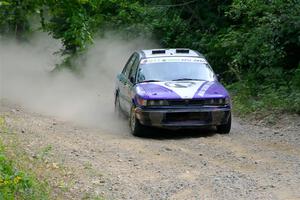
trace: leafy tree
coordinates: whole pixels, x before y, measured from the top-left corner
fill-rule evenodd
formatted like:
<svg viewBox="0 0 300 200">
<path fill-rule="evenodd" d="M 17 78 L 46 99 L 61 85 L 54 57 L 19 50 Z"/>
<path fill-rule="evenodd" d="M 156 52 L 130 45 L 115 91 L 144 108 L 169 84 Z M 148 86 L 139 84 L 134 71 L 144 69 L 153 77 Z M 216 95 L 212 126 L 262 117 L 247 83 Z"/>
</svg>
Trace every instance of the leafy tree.
<svg viewBox="0 0 300 200">
<path fill-rule="evenodd" d="M 14 37 L 21 39 L 25 33 L 26 33 L 31 30 L 30 29 L 29 19 L 35 14 L 36 14 L 40 11 L 38 9 L 39 1 L 31 0 L 8 0 L 4 1 L 0 1 L 0 34 L 10 35 L 12 34 L 16 36 Z"/>
</svg>

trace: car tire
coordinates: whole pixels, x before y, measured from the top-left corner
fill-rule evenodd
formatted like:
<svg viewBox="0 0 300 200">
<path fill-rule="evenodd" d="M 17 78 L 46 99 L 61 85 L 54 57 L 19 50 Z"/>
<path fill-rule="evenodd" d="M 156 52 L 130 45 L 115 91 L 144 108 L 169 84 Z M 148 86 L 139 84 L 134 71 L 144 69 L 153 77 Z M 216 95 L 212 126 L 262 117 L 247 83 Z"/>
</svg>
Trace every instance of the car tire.
<svg viewBox="0 0 300 200">
<path fill-rule="evenodd" d="M 145 132 L 146 128 L 142 125 L 136 117 L 136 115 L 134 111 L 135 107 L 133 106 L 131 109 L 129 121 L 130 128 L 132 135 L 137 136 L 141 136 L 145 135 Z"/>
<path fill-rule="evenodd" d="M 217 132 L 221 134 L 229 134 L 231 129 L 231 123 L 232 119 L 231 116 L 231 112 L 228 120 L 226 124 L 218 125 L 217 128 Z"/>
</svg>

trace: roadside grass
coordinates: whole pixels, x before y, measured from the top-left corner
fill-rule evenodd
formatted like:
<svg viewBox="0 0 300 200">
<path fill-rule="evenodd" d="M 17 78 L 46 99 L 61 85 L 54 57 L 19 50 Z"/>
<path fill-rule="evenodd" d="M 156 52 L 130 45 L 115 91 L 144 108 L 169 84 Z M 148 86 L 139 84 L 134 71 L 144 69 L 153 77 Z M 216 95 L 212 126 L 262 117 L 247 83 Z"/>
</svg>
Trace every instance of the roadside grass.
<svg viewBox="0 0 300 200">
<path fill-rule="evenodd" d="M 69 199 L 71 196 L 75 198 L 74 194 L 71 189 L 77 181 L 75 171 L 71 168 L 66 167 L 63 163 L 52 160 L 53 152 L 53 146 L 50 144 L 43 146 L 35 152 L 29 153 L 24 151 L 22 143 L 19 140 L 18 133 L 14 131 L 14 127 L 9 127 L 6 123 L 7 118 L 12 119 L 11 116 L 5 114 L 0 116 L 0 169 L 1 175 L 0 177 L 10 177 L 10 183 L 15 184 L 14 181 L 16 181 L 18 186 L 14 185 L 10 185 L 10 187 L 6 187 L 6 193 L 5 193 L 0 181 L 0 200 L 12 200 L 14 199 L 27 200 L 61 199 Z M 87 192 L 83 194 L 83 196 L 79 199 L 104 200 L 104 197 Z M 85 168 L 88 174 L 92 174 L 94 176 L 103 176 L 93 169 L 90 163 L 86 163 Z M 9 174 L 6 169 L 2 174 L 2 166 L 9 166 L 5 168 L 10 169 Z M 5 161 L 5 165 L 2 162 L 2 157 Z M 16 118 L 12 120 L 20 120 Z M 19 175 L 22 179 L 18 178 Z"/>
<path fill-rule="evenodd" d="M 6 148 L 5 150 L 4 145 L 0 139 L 0 199 L 10 200 L 17 199 L 22 199 L 26 200 L 29 199 L 36 200 L 49 199 L 49 193 L 47 184 L 39 182 L 35 176 L 27 172 L 17 169 L 15 162 L 10 159 L 9 158 L 6 153 Z M 8 133 L 9 131 L 5 123 L 5 118 L 2 116 L 0 116 L 0 128 L 2 133 Z"/>
<path fill-rule="evenodd" d="M 227 86 L 231 94 L 233 103 L 233 109 L 234 113 L 241 117 L 252 118 L 264 121 L 268 123 L 273 124 L 284 114 L 300 114 L 300 90 L 296 88 L 282 87 L 274 87 L 270 85 L 253 86 L 252 89 L 250 84 L 240 82 L 235 83 Z"/>
</svg>

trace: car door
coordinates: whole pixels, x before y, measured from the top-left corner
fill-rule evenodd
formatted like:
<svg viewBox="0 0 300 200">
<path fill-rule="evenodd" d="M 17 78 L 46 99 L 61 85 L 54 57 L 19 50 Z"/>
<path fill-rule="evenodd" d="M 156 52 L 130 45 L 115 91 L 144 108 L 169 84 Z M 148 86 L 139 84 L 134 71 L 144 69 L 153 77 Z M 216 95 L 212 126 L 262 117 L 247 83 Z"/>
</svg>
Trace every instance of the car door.
<svg viewBox="0 0 300 200">
<path fill-rule="evenodd" d="M 134 57 L 134 61 L 132 65 L 128 74 L 127 81 L 128 79 L 127 85 L 126 83 L 124 90 L 125 88 L 126 97 L 125 108 L 127 113 L 130 113 L 132 105 L 132 91 L 134 86 L 136 82 L 137 69 L 139 65 L 139 61 L 140 62 L 138 54 L 137 53 Z"/>
<path fill-rule="evenodd" d="M 128 95 L 128 85 L 130 81 L 128 79 L 131 69 L 132 66 L 136 58 L 136 56 L 134 53 L 129 59 L 126 64 L 122 71 L 122 72 L 119 76 L 119 83 L 120 81 L 119 88 L 119 94 L 120 106 L 123 111 L 128 112 L 128 99 L 130 95 L 129 93 Z"/>
</svg>

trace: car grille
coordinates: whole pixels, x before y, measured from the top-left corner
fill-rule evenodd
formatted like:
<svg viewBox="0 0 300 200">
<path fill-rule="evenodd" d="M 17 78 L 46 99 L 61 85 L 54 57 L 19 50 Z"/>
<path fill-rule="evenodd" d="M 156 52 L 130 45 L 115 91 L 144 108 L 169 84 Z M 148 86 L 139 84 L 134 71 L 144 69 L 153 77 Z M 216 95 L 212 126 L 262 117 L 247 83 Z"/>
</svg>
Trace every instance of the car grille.
<svg viewBox="0 0 300 200">
<path fill-rule="evenodd" d="M 185 106 L 189 105 L 194 106 L 212 105 L 212 106 L 216 105 L 220 106 L 225 105 L 225 99 L 221 99 L 221 101 L 220 103 L 219 101 L 220 99 L 196 99 L 198 100 L 190 99 L 184 99 L 182 100 L 168 100 L 168 105 L 171 106 Z"/>
</svg>

